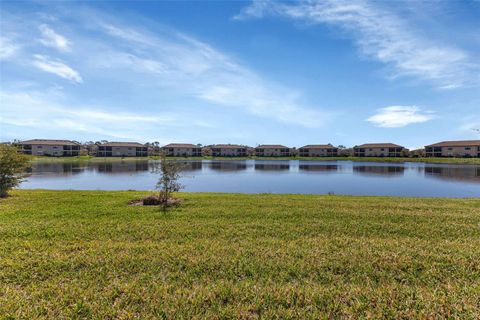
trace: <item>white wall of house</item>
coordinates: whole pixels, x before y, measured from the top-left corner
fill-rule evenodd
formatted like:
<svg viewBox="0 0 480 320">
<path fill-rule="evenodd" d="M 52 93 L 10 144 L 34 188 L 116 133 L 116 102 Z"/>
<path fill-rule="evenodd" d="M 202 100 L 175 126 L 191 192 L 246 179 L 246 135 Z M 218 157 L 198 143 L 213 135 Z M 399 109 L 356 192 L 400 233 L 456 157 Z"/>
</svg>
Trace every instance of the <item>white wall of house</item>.
<svg viewBox="0 0 480 320">
<path fill-rule="evenodd" d="M 242 148 L 212 148 L 212 152 L 214 156 L 237 157 L 240 156 L 246 156 L 246 150 Z M 219 149 L 219 151 L 214 151 L 214 149 Z M 219 155 L 217 154 L 218 152 L 219 154 Z"/>
<path fill-rule="evenodd" d="M 365 150 L 364 153 L 360 153 L 362 154 L 366 157 L 383 157 L 396 156 L 400 156 L 400 152 L 389 152 L 390 148 L 386 147 L 374 147 L 370 148 L 366 147 L 367 148 L 361 148 Z M 358 152 L 356 148 L 355 153 L 357 153 Z"/>
<path fill-rule="evenodd" d="M 257 156 L 272 157 L 289 156 L 290 154 L 289 150 L 287 147 L 286 149 L 282 148 L 258 148 L 260 149 L 256 149 L 256 154 Z"/>
<path fill-rule="evenodd" d="M 171 148 L 166 148 L 168 156 L 176 156 L 180 157 L 185 156 L 200 156 L 201 154 L 201 148 L 185 148 L 175 147 Z M 173 152 L 172 150 L 173 148 Z"/>
<path fill-rule="evenodd" d="M 57 156 L 72 155 L 72 151 L 70 150 L 64 150 L 63 145 L 44 145 L 46 144 L 38 145 L 32 144 L 30 149 L 25 149 L 25 147 L 22 148 L 23 152 L 31 154 L 37 156 Z M 74 150 L 74 155 L 78 155 L 79 151 L 80 150 Z"/>
<path fill-rule="evenodd" d="M 329 151 L 331 152 L 327 151 L 332 149 L 320 148 L 308 148 L 306 149 L 300 149 L 299 152 L 300 152 L 300 156 L 317 157 L 336 156 L 337 156 L 337 152 Z"/>
<path fill-rule="evenodd" d="M 478 146 L 449 146 L 451 147 L 445 146 L 447 147 L 431 147 L 434 148 L 441 148 L 441 156 L 444 157 L 463 157 L 467 156 L 472 157 L 479 157 L 480 151 L 480 147 Z M 434 156 L 434 154 L 438 154 L 440 152 L 427 152 L 427 156 Z"/>
</svg>

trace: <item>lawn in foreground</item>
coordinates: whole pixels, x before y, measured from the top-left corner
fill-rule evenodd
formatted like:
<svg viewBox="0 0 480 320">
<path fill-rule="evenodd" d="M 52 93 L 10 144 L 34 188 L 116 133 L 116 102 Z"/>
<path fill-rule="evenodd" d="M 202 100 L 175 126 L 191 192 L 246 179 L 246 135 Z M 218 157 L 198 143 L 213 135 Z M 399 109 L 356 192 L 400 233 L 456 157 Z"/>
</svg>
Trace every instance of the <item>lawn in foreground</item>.
<svg viewBox="0 0 480 320">
<path fill-rule="evenodd" d="M 25 191 L 14 191 L 12 198 L 0 200 L 0 318 L 195 318 L 312 318 L 333 317 L 424 318 L 432 315 L 476 319 L 480 316 L 480 199 L 438 199 L 295 195 L 183 194 L 183 205 L 166 214 L 159 213 L 158 208 L 128 206 L 127 201 L 144 196 L 146 192 L 62 191 Z"/>
</svg>

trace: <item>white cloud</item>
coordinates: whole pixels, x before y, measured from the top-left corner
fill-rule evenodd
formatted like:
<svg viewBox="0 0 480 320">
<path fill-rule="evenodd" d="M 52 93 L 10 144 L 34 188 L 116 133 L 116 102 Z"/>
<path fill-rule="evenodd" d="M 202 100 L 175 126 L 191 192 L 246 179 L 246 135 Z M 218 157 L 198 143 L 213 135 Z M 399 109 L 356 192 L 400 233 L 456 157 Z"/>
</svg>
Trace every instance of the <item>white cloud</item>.
<svg viewBox="0 0 480 320">
<path fill-rule="evenodd" d="M 6 37 L 2 36 L 0 38 L 0 59 L 7 59 L 15 55 L 19 48 L 19 46 L 15 44 L 12 40 Z"/>
<path fill-rule="evenodd" d="M 52 29 L 48 26 L 44 24 L 43 24 L 39 26 L 39 29 L 42 35 L 42 37 L 39 41 L 45 46 L 54 48 L 60 51 L 65 52 L 70 51 L 70 42 L 63 36 L 57 33 Z"/>
<path fill-rule="evenodd" d="M 151 75 L 153 83 L 177 91 L 183 95 L 187 95 L 215 105 L 238 108 L 254 115 L 285 123 L 293 124 L 305 127 L 319 127 L 329 120 L 327 113 L 300 103 L 301 94 L 294 89 L 285 87 L 264 79 L 255 72 L 205 43 L 180 33 L 172 32 L 153 34 L 143 30 L 138 30 L 129 26 L 121 26 L 101 21 L 99 25 L 105 33 L 114 38 L 118 47 L 121 43 L 122 51 L 115 48 L 101 52 L 95 56 L 92 62 L 95 67 L 106 68 L 113 70 L 122 70 L 129 69 L 137 73 Z"/>
<path fill-rule="evenodd" d="M 456 47 L 439 44 L 431 39 L 420 35 L 421 33 L 411 27 L 410 23 L 393 12 L 380 7 L 378 3 L 367 1 L 339 1 L 335 0 L 317 1 L 302 1 L 293 4 L 262 0 L 255 1 L 233 18 L 237 20 L 244 20 L 250 18 L 261 18 L 267 15 L 277 15 L 314 24 L 328 24 L 338 26 L 354 35 L 357 44 L 365 55 L 393 67 L 393 78 L 404 75 L 417 77 L 435 82 L 439 88 L 450 89 L 463 86 L 478 85 L 480 81 L 480 67 L 478 63 L 473 62 L 468 52 Z"/>
<path fill-rule="evenodd" d="M 415 106 L 391 106 L 379 109 L 378 109 L 376 114 L 365 120 L 370 122 L 379 127 L 392 128 L 404 127 L 405 126 L 416 123 L 422 123 L 431 120 L 433 117 L 432 112 L 422 112 L 421 109 Z"/>
<path fill-rule="evenodd" d="M 82 78 L 77 71 L 68 66 L 67 64 L 60 60 L 50 58 L 46 56 L 36 54 L 34 56 L 35 60 L 33 62 L 34 66 L 46 72 L 52 73 L 76 83 L 82 83 L 83 79 Z"/>
<path fill-rule="evenodd" d="M 186 126 L 192 127 L 193 120 L 182 114 L 177 114 L 169 112 L 160 112 L 153 114 L 123 112 L 119 111 L 112 112 L 110 108 L 104 108 L 96 106 L 86 106 L 65 102 L 63 94 L 56 92 L 49 92 L 41 93 L 33 91 L 12 92 L 0 90 L 0 99 L 2 103 L 2 115 L 0 123 L 32 129 L 32 128 L 45 129 L 57 131 L 59 135 L 66 133 L 79 133 L 91 135 L 100 135 L 108 137 L 127 139 L 138 139 L 142 141 L 147 138 L 145 131 L 154 132 L 155 128 L 172 128 Z M 204 122 L 201 126 L 209 125 Z"/>
</svg>

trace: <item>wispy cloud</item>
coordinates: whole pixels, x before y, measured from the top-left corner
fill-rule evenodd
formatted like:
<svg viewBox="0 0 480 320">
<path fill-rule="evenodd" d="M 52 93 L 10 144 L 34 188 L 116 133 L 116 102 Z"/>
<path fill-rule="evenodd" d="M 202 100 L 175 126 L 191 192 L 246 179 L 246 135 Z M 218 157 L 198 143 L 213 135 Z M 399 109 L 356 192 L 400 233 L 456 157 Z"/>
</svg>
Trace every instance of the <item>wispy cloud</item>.
<svg viewBox="0 0 480 320">
<path fill-rule="evenodd" d="M 392 78 L 405 75 L 433 81 L 438 88 L 449 89 L 463 86 L 480 85 L 480 66 L 470 55 L 466 50 L 449 45 L 445 45 L 424 36 L 407 21 L 393 11 L 380 6 L 379 2 L 357 0 L 353 1 L 339 1 L 335 0 L 315 1 L 302 1 L 294 3 L 286 3 L 264 0 L 257 0 L 245 8 L 233 18 L 237 20 L 243 20 L 251 18 L 261 18 L 268 15 L 280 16 L 313 24 L 327 24 L 337 26 L 351 34 L 354 38 L 362 53 L 392 67 Z"/>
<path fill-rule="evenodd" d="M 42 36 L 39 41 L 45 46 L 54 48 L 60 51 L 65 52 L 70 51 L 70 42 L 63 36 L 59 34 L 52 29 L 47 25 L 45 24 L 38 26 Z"/>
<path fill-rule="evenodd" d="M 115 39 L 116 44 L 121 44 L 122 51 L 113 49 L 105 53 L 109 58 L 96 56 L 95 61 L 96 66 L 116 70 L 127 68 L 138 73 L 146 73 L 152 75 L 159 86 L 165 86 L 208 103 L 220 106 L 234 107 L 254 115 L 286 123 L 307 127 L 319 127 L 329 120 L 329 116 L 326 112 L 322 112 L 317 106 L 306 106 L 300 102 L 301 94 L 298 90 L 265 80 L 257 73 L 207 44 L 184 34 L 176 32 L 170 32 L 162 34 L 152 34 L 144 30 L 138 30 L 131 26 L 108 23 L 102 21 L 98 24 L 104 32 Z"/>
<path fill-rule="evenodd" d="M 378 109 L 376 114 L 365 120 L 370 122 L 379 127 L 390 128 L 394 128 L 403 127 L 412 124 L 418 123 L 422 123 L 433 119 L 433 115 L 432 112 L 426 112 L 415 106 L 391 106 L 379 109 Z"/>
<path fill-rule="evenodd" d="M 7 59 L 15 55 L 15 54 L 19 48 L 19 46 L 15 44 L 12 40 L 4 36 L 0 36 L 0 59 Z"/>
<path fill-rule="evenodd" d="M 83 80 L 79 73 L 75 70 L 62 61 L 57 59 L 53 59 L 47 56 L 35 54 L 34 57 L 33 65 L 42 70 L 46 72 L 52 73 L 57 75 L 61 77 L 76 83 L 82 83 Z"/>
<path fill-rule="evenodd" d="M 135 138 L 144 141 L 155 128 L 172 128 L 186 126 L 195 126 L 194 121 L 183 114 L 178 114 L 170 112 L 144 113 L 136 113 L 116 111 L 112 112 L 112 107 L 108 108 L 96 106 L 86 106 L 81 104 L 62 101 L 66 98 L 62 93 L 50 92 L 41 93 L 32 91 L 15 92 L 0 90 L 0 99 L 3 105 L 0 123 L 26 128 L 47 129 L 52 132 L 56 133 L 60 136 L 66 132 L 71 133 L 81 133 L 88 136 L 99 135 L 106 137 L 129 139 Z M 204 123 L 199 126 L 208 125 Z M 151 137 L 156 139 L 159 137 Z"/>
</svg>

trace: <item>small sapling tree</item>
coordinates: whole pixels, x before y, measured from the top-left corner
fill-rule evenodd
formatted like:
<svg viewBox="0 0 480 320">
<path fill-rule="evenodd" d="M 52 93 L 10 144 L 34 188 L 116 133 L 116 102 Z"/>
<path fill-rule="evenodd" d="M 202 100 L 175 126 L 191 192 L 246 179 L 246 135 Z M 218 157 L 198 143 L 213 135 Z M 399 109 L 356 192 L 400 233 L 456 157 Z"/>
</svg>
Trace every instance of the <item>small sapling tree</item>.
<svg viewBox="0 0 480 320">
<path fill-rule="evenodd" d="M 13 188 L 17 187 L 25 178 L 28 174 L 24 172 L 28 165 L 29 159 L 26 155 L 19 153 L 17 147 L 10 145 L 4 144 L 0 144 L 0 198 L 4 198 L 8 196 L 8 192 Z"/>
<path fill-rule="evenodd" d="M 160 156 L 161 158 L 160 165 L 158 169 L 160 176 L 156 186 L 159 191 L 159 201 L 161 209 L 164 213 L 167 209 L 173 192 L 177 192 L 181 190 L 183 186 L 179 181 L 183 167 L 184 165 L 174 160 L 167 160 L 165 152 L 161 152 Z"/>
</svg>

